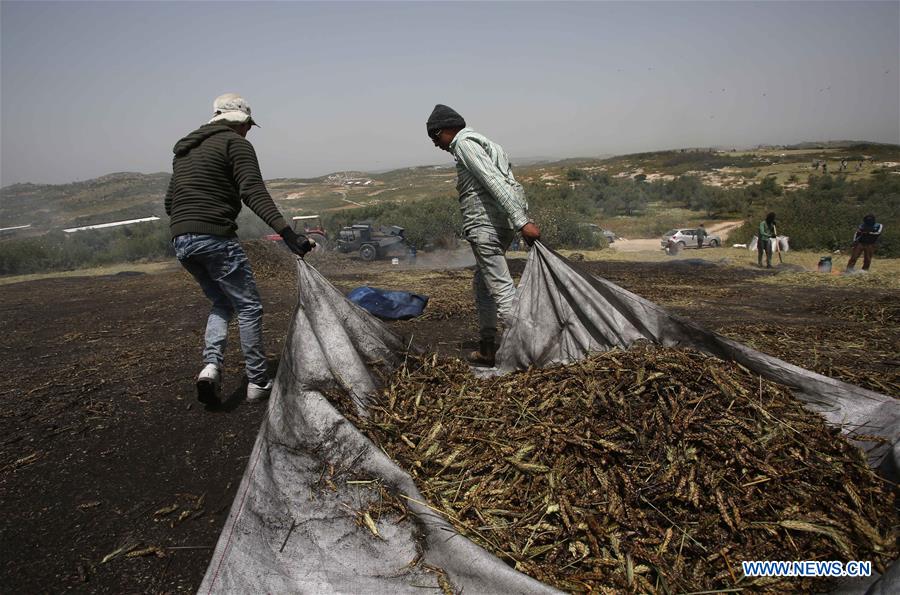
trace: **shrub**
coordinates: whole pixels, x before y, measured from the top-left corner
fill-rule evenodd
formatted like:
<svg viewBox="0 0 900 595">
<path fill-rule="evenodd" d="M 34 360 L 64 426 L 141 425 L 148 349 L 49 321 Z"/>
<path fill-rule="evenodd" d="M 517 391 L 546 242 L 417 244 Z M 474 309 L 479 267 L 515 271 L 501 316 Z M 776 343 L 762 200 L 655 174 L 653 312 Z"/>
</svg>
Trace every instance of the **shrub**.
<svg viewBox="0 0 900 595">
<path fill-rule="evenodd" d="M 876 174 L 869 179 L 849 182 L 842 176 L 810 176 L 808 188 L 780 196 L 770 197 L 768 202 L 755 204 L 749 219 L 732 237 L 740 241 L 747 241 L 755 235 L 760 222 L 768 211 L 777 212 L 778 232 L 790 237 L 792 248 L 830 251 L 849 248 L 855 230 L 866 213 L 874 213 L 878 221 L 884 224 L 886 231 L 880 241 L 878 253 L 884 256 L 900 256 L 900 244 L 897 240 L 895 231 L 900 225 L 900 176 Z"/>
<path fill-rule="evenodd" d="M 404 203 L 386 202 L 355 209 L 338 211 L 325 216 L 323 222 L 331 238 L 336 238 L 341 228 L 361 221 L 371 221 L 377 225 L 396 225 L 404 228 L 407 244 L 418 249 L 425 249 L 431 247 L 453 247 L 462 233 L 462 218 L 459 210 L 458 201 L 450 197 L 440 197 Z"/>
<path fill-rule="evenodd" d="M 605 239 L 588 225 L 596 218 L 596 209 L 589 193 L 573 190 L 566 186 L 552 186 L 530 185 L 526 189 L 531 214 L 541 231 L 542 241 L 553 247 L 580 248 L 602 248 L 606 246 Z"/>
<path fill-rule="evenodd" d="M 577 181 L 581 180 L 585 178 L 585 174 L 582 170 L 575 168 L 568 168 L 566 175 L 567 180 L 572 181 Z"/>
<path fill-rule="evenodd" d="M 604 213 L 611 215 L 620 215 L 631 216 L 644 211 L 649 201 L 646 193 L 643 188 L 634 182 L 630 183 L 626 182 L 609 187 L 603 206 Z"/>
<path fill-rule="evenodd" d="M 360 208 L 337 211 L 324 217 L 324 223 L 331 237 L 336 237 L 341 228 L 357 222 L 370 221 L 377 225 L 397 225 L 404 228 L 408 244 L 419 249 L 434 247 L 453 247 L 463 234 L 462 219 L 458 202 L 455 197 L 449 196 L 401 203 L 381 203 Z M 526 196 L 529 203 L 529 213 L 541 230 L 543 240 L 555 247 L 584 248 L 599 248 L 605 246 L 605 240 L 587 225 L 596 218 L 596 209 L 588 193 L 574 191 L 567 186 L 547 186 L 535 184 L 526 187 Z"/>
<path fill-rule="evenodd" d="M 169 257 L 174 255 L 170 242 L 168 224 L 160 221 L 107 229 L 89 230 L 67 234 L 61 231 L 54 231 L 38 237 L 6 240 L 0 242 L 0 274 L 24 274 L 56 270 L 68 270 L 117 263 Z"/>
</svg>

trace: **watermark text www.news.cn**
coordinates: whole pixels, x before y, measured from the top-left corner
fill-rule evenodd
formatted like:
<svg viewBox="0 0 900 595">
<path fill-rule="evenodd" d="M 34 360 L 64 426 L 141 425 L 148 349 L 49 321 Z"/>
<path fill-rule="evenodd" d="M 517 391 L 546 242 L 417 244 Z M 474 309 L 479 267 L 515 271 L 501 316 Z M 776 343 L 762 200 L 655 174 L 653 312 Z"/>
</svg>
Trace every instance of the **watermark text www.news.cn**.
<svg viewBox="0 0 900 595">
<path fill-rule="evenodd" d="M 758 561 L 742 561 L 744 575 L 748 577 L 867 577 L 872 575 L 872 561 L 849 561 L 845 563 L 840 561 L 815 561 L 811 560 L 797 561 Z"/>
</svg>

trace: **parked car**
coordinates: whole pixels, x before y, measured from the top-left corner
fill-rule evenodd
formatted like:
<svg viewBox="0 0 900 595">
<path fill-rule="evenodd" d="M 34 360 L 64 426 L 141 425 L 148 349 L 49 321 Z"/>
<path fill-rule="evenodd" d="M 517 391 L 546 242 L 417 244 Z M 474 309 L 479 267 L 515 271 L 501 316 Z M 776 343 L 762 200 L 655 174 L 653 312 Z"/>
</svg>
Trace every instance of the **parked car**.
<svg viewBox="0 0 900 595">
<path fill-rule="evenodd" d="M 584 223 L 583 225 L 589 227 L 593 235 L 602 235 L 608 244 L 612 244 L 618 237 L 615 233 L 610 230 L 602 228 L 594 223 Z"/>
<path fill-rule="evenodd" d="M 668 247 L 670 242 L 679 249 L 692 248 L 697 248 L 696 230 L 693 227 L 688 229 L 674 229 L 667 232 L 663 236 L 661 240 L 661 247 L 664 249 Z M 722 241 L 718 235 L 708 233 L 703 242 L 703 247 L 719 247 Z"/>
</svg>

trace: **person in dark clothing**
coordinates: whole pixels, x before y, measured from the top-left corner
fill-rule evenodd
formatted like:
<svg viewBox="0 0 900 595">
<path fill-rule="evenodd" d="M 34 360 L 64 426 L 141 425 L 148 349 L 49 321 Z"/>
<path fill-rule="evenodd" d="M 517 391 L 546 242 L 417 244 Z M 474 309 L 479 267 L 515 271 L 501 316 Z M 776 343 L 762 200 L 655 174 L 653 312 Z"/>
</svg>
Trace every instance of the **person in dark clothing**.
<svg viewBox="0 0 900 595">
<path fill-rule="evenodd" d="M 703 224 L 700 224 L 695 233 L 697 242 L 697 248 L 700 249 L 703 247 L 704 241 L 708 234 L 707 233 Z"/>
<path fill-rule="evenodd" d="M 247 400 L 258 401 L 268 397 L 272 387 L 262 342 L 262 306 L 250 264 L 236 236 L 236 219 L 244 203 L 282 237 L 288 248 L 301 259 L 315 244 L 303 236 L 296 234 L 287 223 L 265 187 L 254 149 L 245 137 L 254 123 L 249 105 L 239 95 L 228 93 L 214 100 L 214 116 L 209 122 L 178 141 L 174 147 L 173 172 L 165 198 L 165 210 L 170 219 L 170 231 L 176 255 L 183 266 L 196 280 L 212 304 L 205 332 L 204 366 L 196 381 L 198 399 L 208 405 L 217 405 L 229 320 L 237 315 L 248 383 Z"/>
<path fill-rule="evenodd" d="M 776 238 L 775 219 L 775 212 L 769 212 L 764 221 L 759 223 L 757 248 L 758 252 L 758 266 L 762 267 L 762 259 L 764 251 L 766 255 L 766 268 L 771 268 L 772 252 L 773 254 L 772 244 L 772 240 Z"/>
<path fill-rule="evenodd" d="M 862 270 L 868 271 L 876 249 L 877 243 L 881 235 L 883 228 L 882 224 L 876 222 L 875 215 L 870 213 L 863 218 L 863 222 L 858 227 L 854 234 L 852 245 L 851 256 L 847 264 L 846 272 L 853 272 L 858 258 L 861 254 L 864 260 Z"/>
</svg>

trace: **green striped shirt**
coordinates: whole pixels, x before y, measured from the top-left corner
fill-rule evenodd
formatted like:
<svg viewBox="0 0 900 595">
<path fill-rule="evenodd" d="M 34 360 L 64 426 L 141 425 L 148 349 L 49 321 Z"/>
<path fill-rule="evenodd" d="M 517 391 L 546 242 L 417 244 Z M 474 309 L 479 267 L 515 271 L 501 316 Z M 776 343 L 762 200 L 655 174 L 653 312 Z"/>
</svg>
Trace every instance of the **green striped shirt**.
<svg viewBox="0 0 900 595">
<path fill-rule="evenodd" d="M 518 230 L 528 223 L 528 206 L 523 188 L 514 178 L 508 156 L 501 146 L 469 128 L 465 128 L 459 131 L 450 145 L 450 150 L 457 162 L 457 187 L 465 232 L 477 227 L 489 226 L 498 229 L 509 229 Z"/>
</svg>

